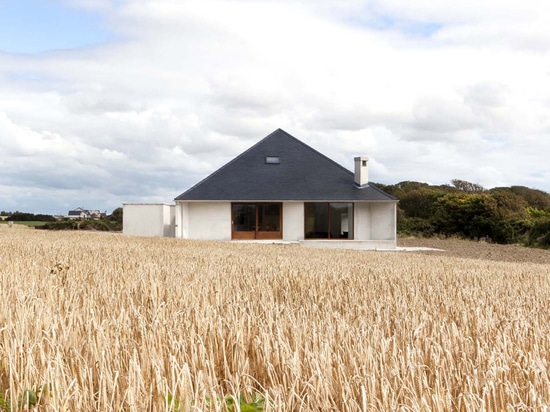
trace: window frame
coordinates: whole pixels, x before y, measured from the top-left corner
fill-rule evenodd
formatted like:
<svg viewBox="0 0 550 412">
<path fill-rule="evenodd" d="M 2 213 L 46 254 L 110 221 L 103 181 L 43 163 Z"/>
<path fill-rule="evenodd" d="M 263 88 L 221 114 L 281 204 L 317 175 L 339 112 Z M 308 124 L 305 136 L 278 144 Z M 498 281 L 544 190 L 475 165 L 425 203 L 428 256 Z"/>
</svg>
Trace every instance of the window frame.
<svg viewBox="0 0 550 412">
<path fill-rule="evenodd" d="M 282 202 L 231 202 L 231 238 L 236 240 L 241 239 L 283 239 L 283 206 Z M 253 205 L 255 210 L 255 218 L 254 231 L 235 231 L 235 205 Z M 261 206 L 266 206 L 269 205 L 277 205 L 279 208 L 279 230 L 274 230 L 270 231 L 264 230 L 259 230 L 260 210 Z"/>
<path fill-rule="evenodd" d="M 355 235 L 354 230 L 354 217 L 355 203 L 342 201 L 330 202 L 304 202 L 304 239 L 321 240 L 353 240 Z M 307 224 L 308 217 L 307 210 L 307 204 L 326 204 L 326 219 L 327 237 L 308 237 Z M 348 237 L 331 237 L 331 204 L 346 204 L 350 210 L 351 216 L 348 216 Z"/>
</svg>

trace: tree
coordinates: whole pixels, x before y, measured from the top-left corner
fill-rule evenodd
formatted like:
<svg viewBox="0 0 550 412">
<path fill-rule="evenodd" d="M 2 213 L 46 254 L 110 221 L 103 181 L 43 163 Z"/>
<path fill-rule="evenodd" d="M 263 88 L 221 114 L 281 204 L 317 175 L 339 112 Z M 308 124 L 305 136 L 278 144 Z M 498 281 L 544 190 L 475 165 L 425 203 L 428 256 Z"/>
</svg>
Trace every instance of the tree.
<svg viewBox="0 0 550 412">
<path fill-rule="evenodd" d="M 450 235 L 458 235 L 472 239 L 484 237 L 492 237 L 497 219 L 497 206 L 496 201 L 489 195 L 483 194 L 449 193 L 438 199 L 434 206 L 433 224 L 437 231 L 443 234 Z"/>
<path fill-rule="evenodd" d="M 485 191 L 485 189 L 481 185 L 474 183 L 473 183 L 458 179 L 452 179 L 451 182 L 452 184 L 457 190 L 470 193 L 480 193 Z"/>
<path fill-rule="evenodd" d="M 550 248 L 550 218 L 543 218 L 533 224 L 528 234 L 528 238 L 527 242 L 528 246 L 540 247 L 545 248 Z"/>
<path fill-rule="evenodd" d="M 521 186 L 512 186 L 510 189 L 512 192 L 520 196 L 527 202 L 529 206 L 542 210 L 550 210 L 550 195 L 547 193 L 542 191 Z"/>
<path fill-rule="evenodd" d="M 120 224 L 122 224 L 123 220 L 123 208 L 121 207 L 114 209 L 110 216 L 109 214 L 109 219 Z"/>
<path fill-rule="evenodd" d="M 494 198 L 497 203 L 499 217 L 506 220 L 515 219 L 524 219 L 528 218 L 526 211 L 529 205 L 523 197 L 514 192 L 509 188 L 494 188 L 489 191 L 489 194 Z"/>
<path fill-rule="evenodd" d="M 550 247 L 550 194 L 542 191 L 521 186 L 502 187 L 485 190 L 481 185 L 453 178 L 450 185 L 442 185 L 436 186 L 418 182 L 404 181 L 394 185 L 379 185 L 387 192 L 398 198 L 397 215 L 397 229 L 399 233 L 430 236 L 436 234 L 465 237 L 473 239 L 487 237 L 499 243 L 520 243 L 540 247 Z"/>
<path fill-rule="evenodd" d="M 50 215 L 38 214 L 26 213 L 20 212 L 16 212 L 9 216 L 10 217 L 6 220 L 13 221 L 35 221 L 54 222 L 56 221 L 55 217 Z"/>
<path fill-rule="evenodd" d="M 412 218 L 430 219 L 433 214 L 434 205 L 440 197 L 445 196 L 445 192 L 440 191 L 436 189 L 423 188 L 419 188 L 406 193 L 399 200 L 399 207 L 403 209 L 407 217 Z"/>
</svg>

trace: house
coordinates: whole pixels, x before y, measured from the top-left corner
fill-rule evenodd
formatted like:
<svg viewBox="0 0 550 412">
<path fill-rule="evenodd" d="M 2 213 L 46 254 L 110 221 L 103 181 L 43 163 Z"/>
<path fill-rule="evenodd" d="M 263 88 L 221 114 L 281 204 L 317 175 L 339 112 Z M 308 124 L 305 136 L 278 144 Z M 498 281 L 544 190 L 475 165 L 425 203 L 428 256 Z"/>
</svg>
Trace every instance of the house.
<svg viewBox="0 0 550 412">
<path fill-rule="evenodd" d="M 98 210 L 91 210 L 83 209 L 82 207 L 78 207 L 78 208 L 69 211 L 67 217 L 71 219 L 86 219 L 90 218 L 95 219 L 99 218 L 107 216 L 105 215 L 107 214 Z"/>
<path fill-rule="evenodd" d="M 124 204 L 124 234 L 151 234 L 151 227 L 140 226 L 139 221 L 145 218 L 143 211 L 154 208 L 156 216 L 152 225 L 162 229 L 154 229 L 157 234 L 170 232 L 173 227 L 173 236 L 186 239 L 278 241 L 298 242 L 307 246 L 334 248 L 375 249 L 392 249 L 396 247 L 396 199 L 368 182 L 368 157 L 354 157 L 354 173 L 284 131 L 278 129 L 191 188 L 175 198 L 175 206 Z"/>
</svg>

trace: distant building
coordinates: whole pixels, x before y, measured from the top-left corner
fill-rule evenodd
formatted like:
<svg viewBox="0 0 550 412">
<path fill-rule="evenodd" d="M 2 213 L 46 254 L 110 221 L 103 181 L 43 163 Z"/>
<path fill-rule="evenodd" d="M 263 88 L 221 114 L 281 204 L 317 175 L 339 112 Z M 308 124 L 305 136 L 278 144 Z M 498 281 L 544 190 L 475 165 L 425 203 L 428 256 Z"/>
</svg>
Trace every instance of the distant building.
<svg viewBox="0 0 550 412">
<path fill-rule="evenodd" d="M 106 213 L 98 210 L 91 210 L 83 209 L 82 207 L 78 207 L 78 208 L 69 211 L 67 217 L 71 219 L 96 219 L 107 216 L 106 215 Z"/>
</svg>

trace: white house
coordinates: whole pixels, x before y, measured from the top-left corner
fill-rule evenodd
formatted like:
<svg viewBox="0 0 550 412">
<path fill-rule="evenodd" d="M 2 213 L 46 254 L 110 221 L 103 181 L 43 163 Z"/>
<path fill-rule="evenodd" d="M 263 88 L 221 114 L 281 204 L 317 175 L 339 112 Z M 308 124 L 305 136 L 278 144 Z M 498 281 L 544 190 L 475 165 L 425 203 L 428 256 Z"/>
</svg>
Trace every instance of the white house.
<svg viewBox="0 0 550 412">
<path fill-rule="evenodd" d="M 364 249 L 391 249 L 396 247 L 396 199 L 368 182 L 368 157 L 354 157 L 354 172 L 350 171 L 282 130 L 278 129 L 191 188 L 175 198 L 175 208 L 171 209 L 157 205 L 155 223 L 151 222 L 152 205 L 124 204 L 124 234 L 165 236 L 171 232 L 165 225 L 173 220 L 173 236 L 188 239 L 223 240 L 258 240 L 299 242 L 304 245 L 318 247 Z M 164 227 L 152 230 L 151 225 L 160 225 Z"/>
<path fill-rule="evenodd" d="M 90 218 L 97 219 L 106 216 L 106 212 L 102 212 L 98 210 L 90 210 L 84 209 L 81 207 L 77 208 L 69 211 L 67 217 L 67 218 L 74 219 L 86 219 Z"/>
</svg>

